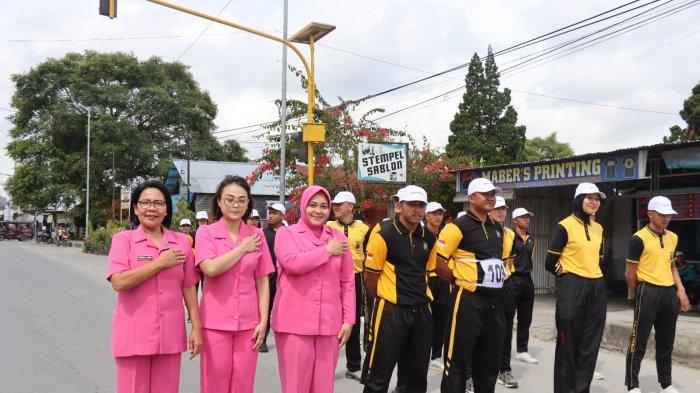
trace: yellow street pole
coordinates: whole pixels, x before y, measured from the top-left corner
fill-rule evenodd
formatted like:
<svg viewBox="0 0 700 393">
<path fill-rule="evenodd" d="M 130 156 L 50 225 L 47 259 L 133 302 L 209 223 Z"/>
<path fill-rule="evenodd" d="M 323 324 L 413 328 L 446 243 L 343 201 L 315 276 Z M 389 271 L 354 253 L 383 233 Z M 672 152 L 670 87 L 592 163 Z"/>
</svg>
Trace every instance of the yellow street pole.
<svg viewBox="0 0 700 393">
<path fill-rule="evenodd" d="M 249 27 L 213 16 L 172 3 L 161 0 L 147 0 L 147 1 L 179 11 L 202 18 L 241 30 L 282 43 L 294 51 L 300 59 L 303 65 L 307 75 L 308 86 L 307 101 L 307 123 L 310 124 L 314 123 L 313 114 L 313 109 L 315 105 L 315 88 L 313 68 L 313 52 L 314 48 L 313 44 L 314 40 L 313 35 L 310 39 L 311 67 L 308 63 L 300 50 L 290 41 Z M 313 185 L 313 146 L 312 142 L 307 142 L 309 147 L 308 160 L 308 186 Z"/>
<path fill-rule="evenodd" d="M 308 86 L 309 94 L 309 101 L 315 102 L 315 82 L 314 77 L 315 73 L 314 52 L 314 38 L 312 34 L 309 39 L 310 57 L 310 69 Z M 314 161 L 313 142 L 309 141 L 308 144 L 308 156 L 307 160 L 308 164 L 308 168 L 307 181 L 309 186 L 314 185 Z M 312 106 L 307 106 L 307 116 L 308 122 L 312 122 L 313 120 Z"/>
</svg>

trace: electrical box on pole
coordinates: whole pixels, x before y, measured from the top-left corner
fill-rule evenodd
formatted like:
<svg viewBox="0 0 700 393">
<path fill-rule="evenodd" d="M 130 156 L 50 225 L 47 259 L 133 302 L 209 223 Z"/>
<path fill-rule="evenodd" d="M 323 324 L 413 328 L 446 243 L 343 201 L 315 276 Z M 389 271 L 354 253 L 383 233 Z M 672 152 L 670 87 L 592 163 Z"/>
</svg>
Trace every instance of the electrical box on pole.
<svg viewBox="0 0 700 393">
<path fill-rule="evenodd" d="M 325 123 L 303 123 L 302 127 L 303 139 L 304 142 L 325 142 Z"/>
<path fill-rule="evenodd" d="M 99 0 L 99 15 L 107 16 L 111 19 L 116 18 L 117 14 L 117 0 Z"/>
<path fill-rule="evenodd" d="M 294 147 L 291 150 L 291 155 L 294 160 L 298 163 L 308 164 L 308 144 L 304 142 L 302 132 L 289 133 L 291 145 Z"/>
</svg>

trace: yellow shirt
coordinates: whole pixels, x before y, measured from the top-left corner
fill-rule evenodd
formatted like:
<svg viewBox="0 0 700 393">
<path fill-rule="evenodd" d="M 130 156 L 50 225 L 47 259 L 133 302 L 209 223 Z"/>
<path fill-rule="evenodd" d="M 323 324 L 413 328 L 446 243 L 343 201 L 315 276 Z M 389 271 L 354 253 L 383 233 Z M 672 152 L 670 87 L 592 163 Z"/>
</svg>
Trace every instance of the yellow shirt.
<svg viewBox="0 0 700 393">
<path fill-rule="evenodd" d="M 678 238 L 676 234 L 667 230 L 660 236 L 655 233 L 647 225 L 634 234 L 630 240 L 627 261 L 638 264 L 637 271 L 637 280 L 641 282 L 647 282 L 651 284 L 662 286 L 672 286 L 675 284 L 673 276 L 672 268 L 675 250 L 677 246 Z"/>
<path fill-rule="evenodd" d="M 503 227 L 504 232 L 503 235 L 503 248 L 502 259 L 505 261 L 510 257 L 514 256 L 512 250 L 515 237 L 515 233 L 511 228 Z M 509 266 L 510 273 L 514 273 L 514 263 Z"/>
<path fill-rule="evenodd" d="M 363 264 L 365 256 L 364 243 L 365 237 L 369 229 L 369 227 L 360 220 L 355 220 L 349 225 L 344 225 L 338 220 L 326 222 L 328 226 L 343 232 L 348 239 L 348 243 L 353 259 L 355 272 L 360 274 L 363 270 Z"/>
<path fill-rule="evenodd" d="M 599 278 L 603 276 L 600 266 L 603 248 L 603 228 L 598 222 L 591 222 L 587 232 L 583 223 L 577 216 L 571 215 L 558 223 L 563 227 L 566 232 L 566 243 L 564 247 L 561 251 L 555 250 L 550 246 L 549 253 L 561 256 L 559 260 L 564 273 L 572 273 L 587 278 Z"/>
</svg>

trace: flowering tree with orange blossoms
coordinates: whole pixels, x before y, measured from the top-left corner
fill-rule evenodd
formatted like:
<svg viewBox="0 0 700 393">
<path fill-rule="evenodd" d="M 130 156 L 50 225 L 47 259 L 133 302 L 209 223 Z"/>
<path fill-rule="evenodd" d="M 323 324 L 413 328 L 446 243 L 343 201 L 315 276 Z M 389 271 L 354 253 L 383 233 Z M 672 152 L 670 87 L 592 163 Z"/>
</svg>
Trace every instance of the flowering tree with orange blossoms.
<svg viewBox="0 0 700 393">
<path fill-rule="evenodd" d="M 456 160 L 448 160 L 443 153 L 431 148 L 425 138 L 422 147 L 418 147 L 413 139 L 405 132 L 379 126 L 367 118 L 385 111 L 381 109 L 374 109 L 357 118 L 352 116 L 359 103 L 341 100 L 340 104 L 332 106 L 328 103 L 317 90 L 317 103 L 314 109 L 314 121 L 326 124 L 326 142 L 313 144 L 315 157 L 314 168 L 315 183 L 325 187 L 332 194 L 345 190 L 353 193 L 356 197 L 358 210 L 365 211 L 385 207 L 389 202 L 390 197 L 403 185 L 360 182 L 357 176 L 357 147 L 360 142 L 399 142 L 408 140 L 410 152 L 409 157 L 408 181 L 421 186 L 428 190 L 432 201 L 451 201 L 454 196 L 455 175 L 448 171 L 459 164 Z M 253 182 L 260 178 L 263 173 L 269 171 L 279 175 L 280 149 L 280 122 L 267 126 L 266 132 L 258 137 L 268 142 L 261 155 L 256 161 L 258 167 L 248 180 Z M 290 203 L 298 206 L 301 193 L 306 185 L 307 167 L 296 162 L 291 155 L 291 150 L 299 147 L 288 139 L 286 145 L 286 156 L 287 188 L 292 190 L 288 199 Z M 305 121 L 306 103 L 298 100 L 287 100 L 287 135 L 293 132 L 300 132 L 302 121 Z M 307 82 L 303 74 L 294 68 L 290 67 L 301 80 L 303 89 L 307 89 Z M 288 209 L 287 220 L 292 219 L 297 215 L 295 209 Z M 446 195 L 432 197 L 437 191 Z"/>
</svg>

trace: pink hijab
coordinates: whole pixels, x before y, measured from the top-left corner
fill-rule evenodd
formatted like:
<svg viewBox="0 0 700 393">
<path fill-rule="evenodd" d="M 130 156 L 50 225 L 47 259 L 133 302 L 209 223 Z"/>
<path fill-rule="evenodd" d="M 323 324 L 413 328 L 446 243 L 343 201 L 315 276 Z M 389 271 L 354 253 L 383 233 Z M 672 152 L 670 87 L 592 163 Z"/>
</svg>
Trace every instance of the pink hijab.
<svg viewBox="0 0 700 393">
<path fill-rule="evenodd" d="M 307 188 L 303 193 L 301 197 L 300 208 L 301 220 L 297 223 L 306 227 L 318 237 L 320 237 L 324 229 L 325 225 L 317 226 L 314 225 L 310 222 L 306 212 L 307 207 L 310 201 L 316 194 L 321 193 L 324 195 L 330 206 L 331 198 L 329 192 L 323 187 L 316 185 Z"/>
</svg>

